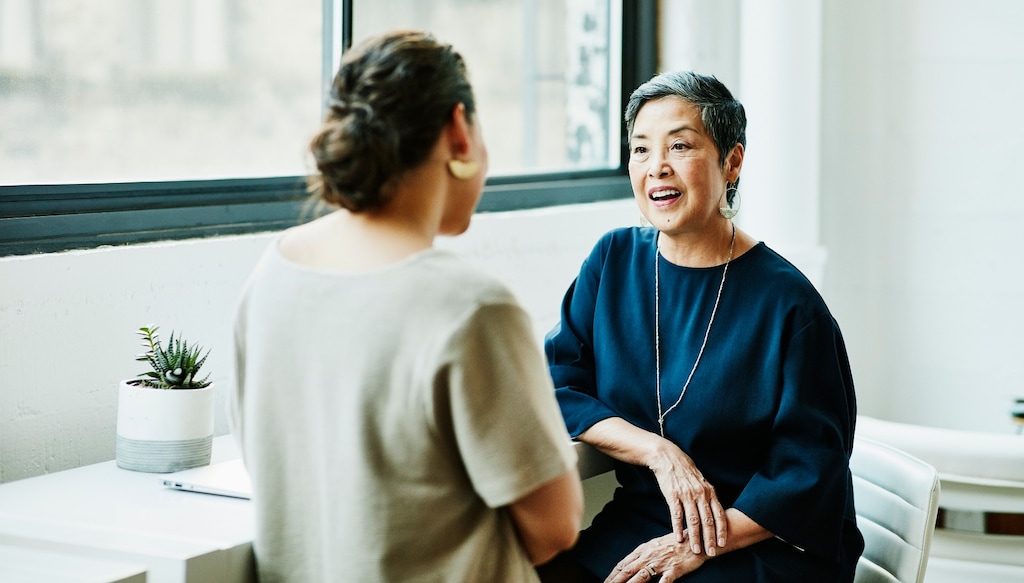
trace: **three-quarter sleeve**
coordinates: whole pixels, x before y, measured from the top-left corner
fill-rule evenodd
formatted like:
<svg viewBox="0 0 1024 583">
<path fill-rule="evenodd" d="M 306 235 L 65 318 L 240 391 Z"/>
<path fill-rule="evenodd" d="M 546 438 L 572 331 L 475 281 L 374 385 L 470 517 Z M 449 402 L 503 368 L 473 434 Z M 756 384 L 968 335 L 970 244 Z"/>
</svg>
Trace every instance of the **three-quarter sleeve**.
<svg viewBox="0 0 1024 583">
<path fill-rule="evenodd" d="M 595 375 L 594 330 L 598 291 L 600 287 L 603 261 L 603 246 L 600 241 L 589 257 L 585 260 L 577 277 L 567 290 L 562 303 L 560 321 L 545 337 L 545 351 L 551 376 L 555 387 L 555 394 L 570 436 L 574 438 L 596 423 L 604 419 L 617 416 L 616 412 L 598 399 Z"/>
<path fill-rule="evenodd" d="M 852 444 L 856 410 L 852 377 L 843 339 L 831 316 L 827 312 L 819 314 L 795 332 L 785 346 L 782 358 L 782 390 L 777 412 L 771 428 L 770 443 L 766 459 L 741 492 L 734 506 L 759 524 L 790 544 L 822 556 L 832 556 L 840 546 L 846 512 L 852 493 L 848 467 Z"/>
</svg>

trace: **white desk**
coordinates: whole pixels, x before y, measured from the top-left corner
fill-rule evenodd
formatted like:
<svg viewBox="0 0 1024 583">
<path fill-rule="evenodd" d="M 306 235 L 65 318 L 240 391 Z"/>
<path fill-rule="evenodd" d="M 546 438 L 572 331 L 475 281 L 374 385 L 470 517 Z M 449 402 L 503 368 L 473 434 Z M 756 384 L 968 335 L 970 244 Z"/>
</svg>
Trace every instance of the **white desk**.
<svg viewBox="0 0 1024 583">
<path fill-rule="evenodd" d="M 111 461 L 0 485 L 0 581 L 79 581 L 91 583 L 142 581 L 149 583 L 248 583 L 256 580 L 251 544 L 255 522 L 249 500 L 179 491 L 163 487 L 160 474 L 139 473 L 120 469 Z M 612 469 L 610 459 L 588 446 L 577 443 L 580 472 L 584 480 Z M 232 459 L 240 455 L 230 435 L 214 439 L 213 462 Z M 63 579 L 61 573 L 78 572 L 81 578 Z M 40 576 L 25 579 L 25 572 Z"/>
<path fill-rule="evenodd" d="M 0 580 L 4 583 L 40 583 L 44 582 L 77 583 L 147 583 L 147 569 L 141 565 L 133 565 L 121 562 L 92 559 L 56 552 L 42 551 L 22 546 L 0 544 Z"/>
<path fill-rule="evenodd" d="M 13 560 L 0 561 L 0 581 L 12 580 L 34 557 L 60 556 L 65 562 L 96 563 L 97 572 L 123 573 L 108 581 L 135 580 L 125 576 L 143 566 L 147 583 L 247 583 L 255 580 L 251 543 L 254 530 L 253 510 L 248 500 L 179 491 L 163 487 L 160 474 L 139 473 L 120 469 L 111 461 L 0 485 L 0 557 L 20 557 L 22 565 Z M 232 459 L 239 455 L 230 435 L 214 439 L 213 461 Z M 46 561 L 56 569 L 61 561 Z"/>
</svg>

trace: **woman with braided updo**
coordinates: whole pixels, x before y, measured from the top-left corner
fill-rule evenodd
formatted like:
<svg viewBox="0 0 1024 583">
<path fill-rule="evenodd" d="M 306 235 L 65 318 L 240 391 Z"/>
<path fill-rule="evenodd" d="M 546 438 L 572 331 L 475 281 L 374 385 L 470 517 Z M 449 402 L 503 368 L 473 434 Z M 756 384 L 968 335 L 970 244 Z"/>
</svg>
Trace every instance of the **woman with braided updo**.
<svg viewBox="0 0 1024 583">
<path fill-rule="evenodd" d="M 246 284 L 235 320 L 237 390 L 231 395 L 231 423 L 252 479 L 256 518 L 255 557 L 261 582 L 476 581 L 535 582 L 534 567 L 575 543 L 582 512 L 582 495 L 573 453 L 530 320 L 505 286 L 432 245 L 437 234 L 458 235 L 466 231 L 484 185 L 487 155 L 464 62 L 453 48 L 420 31 L 399 31 L 371 38 L 346 53 L 331 88 L 325 122 L 310 146 L 318 171 L 310 181 L 311 189 L 336 211 L 277 236 Z"/>
</svg>

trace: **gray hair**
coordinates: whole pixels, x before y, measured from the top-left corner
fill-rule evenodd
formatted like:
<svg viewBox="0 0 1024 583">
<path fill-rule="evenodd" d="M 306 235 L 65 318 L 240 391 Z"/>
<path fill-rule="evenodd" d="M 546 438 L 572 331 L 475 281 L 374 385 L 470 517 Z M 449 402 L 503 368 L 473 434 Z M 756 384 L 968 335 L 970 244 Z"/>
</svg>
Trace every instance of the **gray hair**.
<svg viewBox="0 0 1024 583">
<path fill-rule="evenodd" d="M 704 75 L 690 71 L 679 71 L 659 74 L 641 85 L 629 96 L 624 117 L 628 137 L 632 136 L 635 119 L 639 111 L 647 102 L 666 97 L 677 97 L 695 105 L 699 110 L 702 122 L 712 139 L 718 151 L 720 164 L 724 166 L 727 155 L 737 143 L 746 146 L 745 130 L 746 126 L 746 115 L 742 104 L 736 100 L 726 86 L 713 76 Z M 735 185 L 738 186 L 738 177 Z"/>
</svg>

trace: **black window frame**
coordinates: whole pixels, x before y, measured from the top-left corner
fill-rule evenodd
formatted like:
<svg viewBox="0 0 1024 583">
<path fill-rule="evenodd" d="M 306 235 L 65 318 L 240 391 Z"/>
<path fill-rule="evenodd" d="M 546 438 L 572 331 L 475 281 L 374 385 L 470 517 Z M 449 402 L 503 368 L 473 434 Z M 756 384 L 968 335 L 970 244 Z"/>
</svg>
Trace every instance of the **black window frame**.
<svg viewBox="0 0 1024 583">
<path fill-rule="evenodd" d="M 285 177 L 121 183 L 0 186 L 0 256 L 23 255 L 170 240 L 189 239 L 280 230 L 312 217 L 304 176 Z M 620 125 L 620 157 L 618 169 L 489 177 L 477 212 L 487 213 L 620 199 L 632 196 L 625 170 L 628 154 L 624 132 Z M 656 0 L 618 0 L 623 2 L 621 102 L 624 106 L 631 90 L 654 74 L 656 65 Z M 351 46 L 352 22 L 352 0 L 325 3 L 325 19 L 333 19 L 333 10 L 341 10 L 341 42 L 344 47 Z M 325 39 L 325 63 L 329 63 L 329 41 Z M 332 75 L 325 64 L 324 76 Z"/>
</svg>

